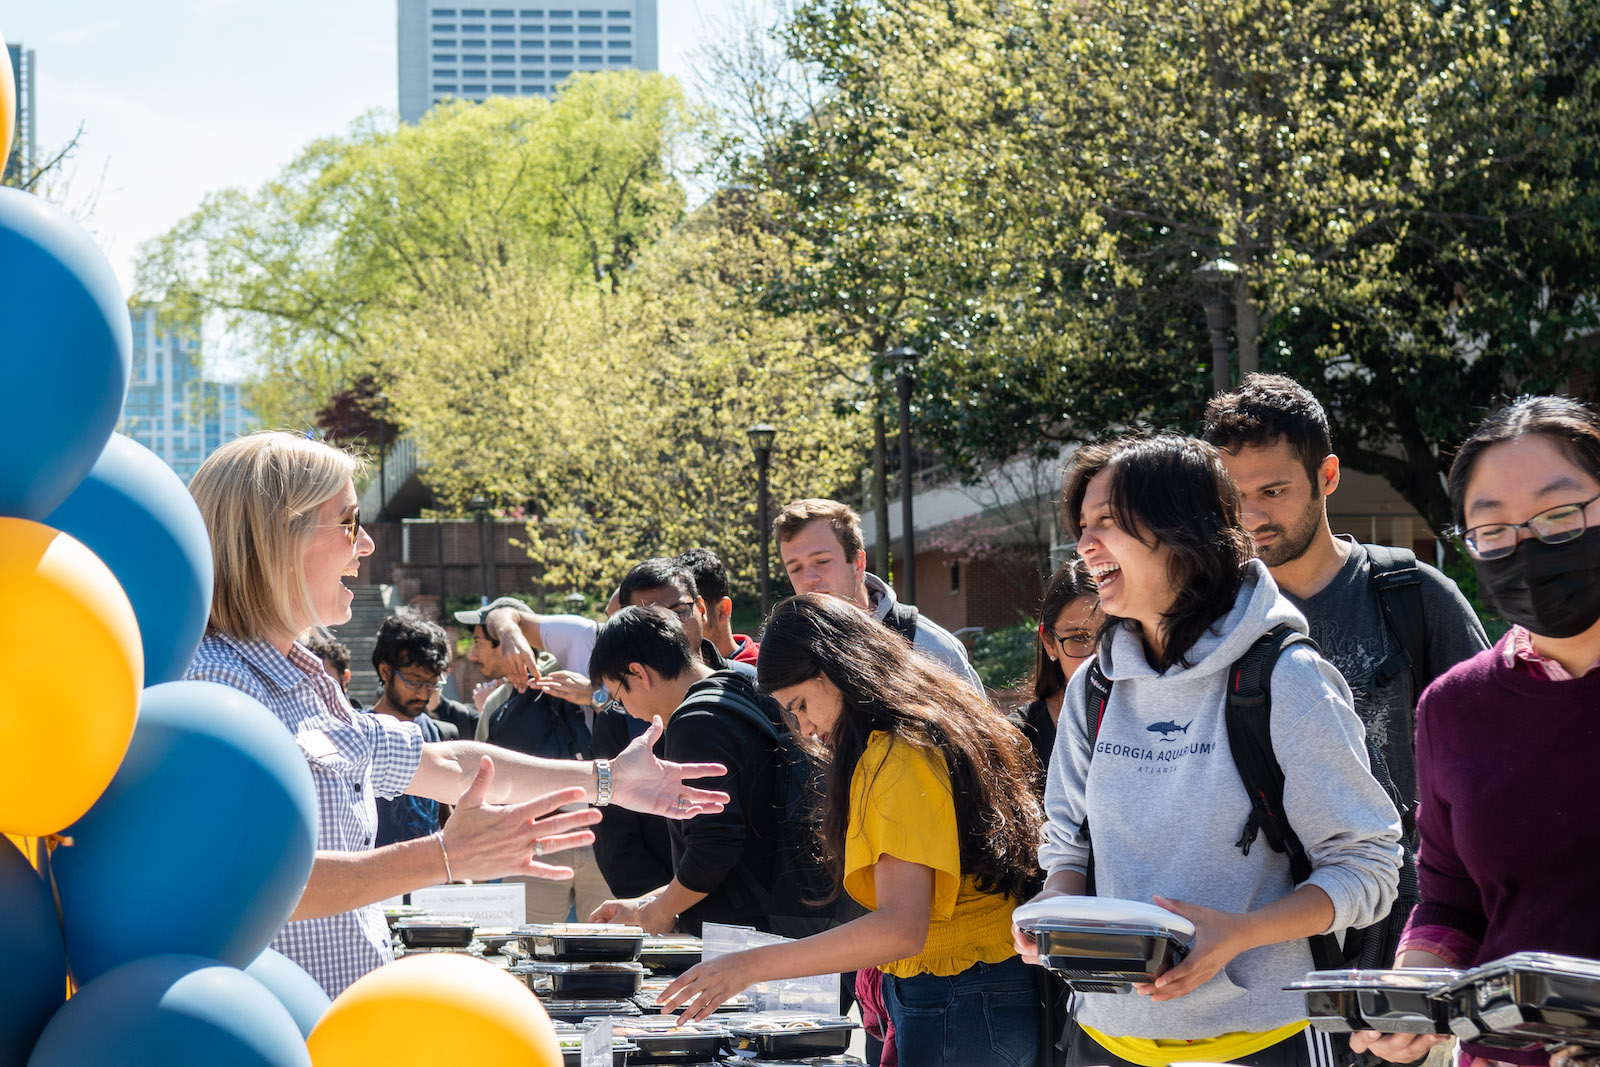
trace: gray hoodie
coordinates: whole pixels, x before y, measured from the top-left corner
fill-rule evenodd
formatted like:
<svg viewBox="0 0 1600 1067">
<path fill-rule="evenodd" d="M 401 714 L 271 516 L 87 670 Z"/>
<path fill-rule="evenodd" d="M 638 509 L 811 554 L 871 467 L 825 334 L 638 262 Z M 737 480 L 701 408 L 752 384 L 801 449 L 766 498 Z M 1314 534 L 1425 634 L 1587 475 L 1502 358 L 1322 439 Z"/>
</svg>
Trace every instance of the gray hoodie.
<svg viewBox="0 0 1600 1067">
<path fill-rule="evenodd" d="M 1045 871 L 1086 870 L 1088 851 L 1078 834 L 1086 813 L 1094 845 L 1097 895 L 1148 902 L 1156 894 L 1237 914 L 1259 908 L 1293 891 L 1288 860 L 1259 837 L 1247 857 L 1236 846 L 1249 809 L 1226 736 L 1224 692 L 1228 669 L 1258 637 L 1281 622 L 1305 632 L 1305 619 L 1280 593 L 1264 564 L 1252 560 L 1233 608 L 1186 655 L 1191 667 L 1172 666 L 1162 675 L 1148 664 L 1138 633 L 1120 628 L 1101 645 L 1100 664 L 1113 687 L 1091 762 L 1084 722 L 1087 671 L 1077 671 L 1068 687 L 1044 797 L 1048 823 L 1039 858 Z M 1271 675 L 1271 738 L 1285 776 L 1284 809 L 1315 869 L 1309 881 L 1325 891 L 1335 906 L 1334 930 L 1368 925 L 1387 913 L 1395 898 L 1400 857 L 1398 813 L 1369 772 L 1362 725 L 1352 709 L 1350 691 L 1340 674 L 1306 644 L 1287 647 Z M 1237 1031 L 1264 1032 L 1305 1017 L 1303 997 L 1281 989 L 1313 968 L 1308 944 L 1300 939 L 1258 948 L 1238 955 L 1204 986 L 1171 1002 L 1154 1003 L 1142 995 L 1087 994 L 1078 1018 L 1109 1036 L 1195 1040 Z"/>
</svg>

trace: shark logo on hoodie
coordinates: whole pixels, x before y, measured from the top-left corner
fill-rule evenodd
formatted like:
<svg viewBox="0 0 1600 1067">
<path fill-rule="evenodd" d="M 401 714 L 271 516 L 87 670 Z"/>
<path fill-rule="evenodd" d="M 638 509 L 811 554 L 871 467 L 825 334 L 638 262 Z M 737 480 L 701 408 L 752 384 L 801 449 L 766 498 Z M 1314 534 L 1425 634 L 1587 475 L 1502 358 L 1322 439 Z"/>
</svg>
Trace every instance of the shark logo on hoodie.
<svg viewBox="0 0 1600 1067">
<path fill-rule="evenodd" d="M 1148 732 L 1161 734 L 1163 742 L 1172 742 L 1180 732 L 1186 734 L 1193 720 L 1180 726 L 1173 721 L 1164 721 L 1155 723 L 1146 728 Z"/>
</svg>

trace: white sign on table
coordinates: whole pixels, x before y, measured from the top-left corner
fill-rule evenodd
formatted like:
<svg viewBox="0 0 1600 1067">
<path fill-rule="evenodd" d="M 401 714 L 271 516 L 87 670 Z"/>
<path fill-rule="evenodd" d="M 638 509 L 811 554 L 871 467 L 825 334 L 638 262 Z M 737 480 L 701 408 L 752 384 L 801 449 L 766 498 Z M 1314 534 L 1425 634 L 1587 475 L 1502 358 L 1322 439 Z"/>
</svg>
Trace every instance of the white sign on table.
<svg viewBox="0 0 1600 1067">
<path fill-rule="evenodd" d="M 474 921 L 481 929 L 511 929 L 525 924 L 526 900 L 524 887 L 521 883 L 494 884 L 442 885 L 411 891 L 411 904 L 438 915 L 460 916 Z"/>
<path fill-rule="evenodd" d="M 612 1019 L 604 1018 L 585 1033 L 582 1041 L 580 1057 L 581 1067 L 609 1067 L 613 1062 Z"/>
<path fill-rule="evenodd" d="M 840 975 L 835 973 L 758 983 L 743 992 L 750 997 L 754 1010 L 795 1010 L 815 1012 L 831 1016 L 838 1014 L 840 1002 Z M 702 929 L 702 959 L 709 960 L 723 954 L 767 945 L 787 943 L 790 939 L 744 927 L 730 926 L 707 922 Z"/>
</svg>

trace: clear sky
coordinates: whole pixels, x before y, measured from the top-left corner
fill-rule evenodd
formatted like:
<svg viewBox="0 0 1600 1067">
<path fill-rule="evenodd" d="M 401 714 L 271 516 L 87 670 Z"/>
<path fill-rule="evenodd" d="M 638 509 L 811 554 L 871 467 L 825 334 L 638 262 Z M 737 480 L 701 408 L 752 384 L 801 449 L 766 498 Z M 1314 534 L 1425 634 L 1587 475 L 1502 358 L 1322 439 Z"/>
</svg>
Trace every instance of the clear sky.
<svg viewBox="0 0 1600 1067">
<path fill-rule="evenodd" d="M 206 193 L 231 186 L 254 187 L 269 179 L 312 138 L 342 132 L 353 119 L 374 108 L 397 109 L 396 0 L 5 0 L 0 3 L 0 37 L 36 51 L 39 139 L 41 154 L 67 142 L 81 122 L 84 128 L 71 188 L 75 202 L 98 188 L 90 226 L 127 289 L 131 287 L 134 258 L 139 242 L 163 232 L 198 205 Z M 659 0 L 660 69 L 683 78 L 708 21 L 725 16 L 730 0 Z"/>
</svg>

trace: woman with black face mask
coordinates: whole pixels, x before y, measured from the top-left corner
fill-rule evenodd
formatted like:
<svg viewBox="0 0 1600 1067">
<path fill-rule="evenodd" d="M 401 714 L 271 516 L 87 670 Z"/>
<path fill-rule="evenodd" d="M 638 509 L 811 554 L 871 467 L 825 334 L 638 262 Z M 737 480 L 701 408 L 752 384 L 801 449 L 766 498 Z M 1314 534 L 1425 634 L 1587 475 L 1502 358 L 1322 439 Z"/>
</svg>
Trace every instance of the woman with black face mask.
<svg viewBox="0 0 1600 1067">
<path fill-rule="evenodd" d="M 1600 748 L 1600 413 L 1568 397 L 1522 397 L 1488 417 L 1461 448 L 1450 471 L 1449 490 L 1456 523 L 1485 598 L 1513 626 L 1495 647 L 1459 665 L 1431 685 L 1416 708 L 1420 900 L 1400 945 L 1398 966 L 1464 968 L 1529 949 L 1600 959 L 1600 918 L 1594 913 L 1600 876 L 1600 792 L 1594 785 Z M 1368 1034 L 1353 1035 L 1352 1046 L 1397 1062 L 1413 1061 L 1443 1038 Z M 1512 1051 L 1462 1044 L 1463 1060 L 1541 1065 L 1550 1061 L 1541 1045 Z"/>
</svg>

